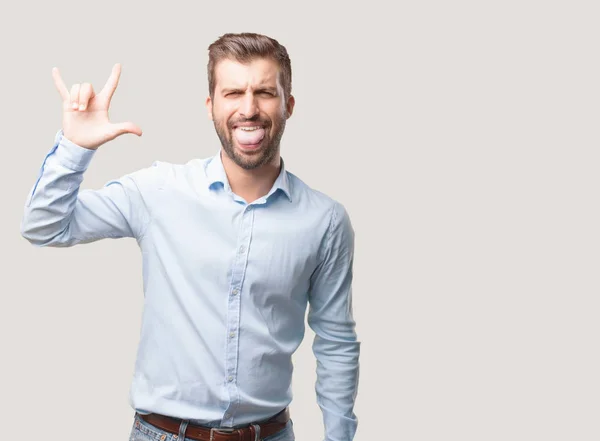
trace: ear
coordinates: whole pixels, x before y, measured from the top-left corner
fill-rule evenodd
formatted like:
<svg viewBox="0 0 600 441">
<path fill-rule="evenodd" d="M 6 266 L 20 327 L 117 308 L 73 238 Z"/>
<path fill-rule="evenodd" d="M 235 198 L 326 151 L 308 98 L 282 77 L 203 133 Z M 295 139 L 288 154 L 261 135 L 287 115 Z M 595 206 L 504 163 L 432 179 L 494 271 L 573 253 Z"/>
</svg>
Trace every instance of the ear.
<svg viewBox="0 0 600 441">
<path fill-rule="evenodd" d="M 295 99 L 293 95 L 290 95 L 287 101 L 286 106 L 286 119 L 288 118 L 292 115 L 295 104 Z"/>
<path fill-rule="evenodd" d="M 211 120 L 213 120 L 212 106 L 212 101 L 210 97 L 210 96 L 206 98 L 206 102 L 205 103 L 207 110 L 208 114 L 208 118 Z"/>
</svg>

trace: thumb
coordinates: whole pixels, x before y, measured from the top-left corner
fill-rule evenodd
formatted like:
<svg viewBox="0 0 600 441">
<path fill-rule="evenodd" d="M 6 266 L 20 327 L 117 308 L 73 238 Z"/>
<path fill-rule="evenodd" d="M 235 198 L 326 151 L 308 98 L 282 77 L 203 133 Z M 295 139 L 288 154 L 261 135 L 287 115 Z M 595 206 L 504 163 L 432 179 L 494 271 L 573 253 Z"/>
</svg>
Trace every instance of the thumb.
<svg viewBox="0 0 600 441">
<path fill-rule="evenodd" d="M 122 122 L 124 123 L 111 124 L 111 136 L 114 138 L 121 135 L 130 133 L 138 136 L 142 136 L 142 131 L 140 127 L 136 125 L 131 122 Z"/>
</svg>

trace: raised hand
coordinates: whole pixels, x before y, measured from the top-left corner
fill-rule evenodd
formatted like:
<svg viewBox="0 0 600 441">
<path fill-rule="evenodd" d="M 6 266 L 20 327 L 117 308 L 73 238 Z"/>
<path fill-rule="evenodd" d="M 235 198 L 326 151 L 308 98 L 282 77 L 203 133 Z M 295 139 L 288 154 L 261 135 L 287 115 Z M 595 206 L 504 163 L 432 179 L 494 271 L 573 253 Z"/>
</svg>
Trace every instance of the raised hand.
<svg viewBox="0 0 600 441">
<path fill-rule="evenodd" d="M 118 84 L 122 66 L 118 63 L 113 66 L 111 74 L 101 92 L 95 95 L 92 85 L 88 83 L 75 84 L 68 90 L 60 75 L 58 68 L 54 67 L 52 71 L 55 84 L 63 100 L 63 132 L 65 137 L 81 147 L 95 150 L 103 144 L 123 134 L 130 133 L 142 136 L 142 130 L 136 125 L 130 122 L 118 123 L 110 123 L 108 115 L 108 111 L 112 97 Z"/>
</svg>

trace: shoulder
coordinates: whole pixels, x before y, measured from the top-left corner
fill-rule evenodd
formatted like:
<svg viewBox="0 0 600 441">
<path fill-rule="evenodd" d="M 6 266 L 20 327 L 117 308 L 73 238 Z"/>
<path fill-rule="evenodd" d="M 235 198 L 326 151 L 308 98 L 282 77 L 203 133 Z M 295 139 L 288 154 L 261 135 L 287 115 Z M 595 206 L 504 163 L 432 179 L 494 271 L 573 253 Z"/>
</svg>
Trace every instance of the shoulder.
<svg viewBox="0 0 600 441">
<path fill-rule="evenodd" d="M 293 194 L 301 202 L 322 212 L 322 214 L 329 217 L 332 224 L 340 222 L 350 222 L 348 211 L 343 203 L 322 191 L 313 188 L 300 178 L 291 172 L 287 172 Z"/>
</svg>

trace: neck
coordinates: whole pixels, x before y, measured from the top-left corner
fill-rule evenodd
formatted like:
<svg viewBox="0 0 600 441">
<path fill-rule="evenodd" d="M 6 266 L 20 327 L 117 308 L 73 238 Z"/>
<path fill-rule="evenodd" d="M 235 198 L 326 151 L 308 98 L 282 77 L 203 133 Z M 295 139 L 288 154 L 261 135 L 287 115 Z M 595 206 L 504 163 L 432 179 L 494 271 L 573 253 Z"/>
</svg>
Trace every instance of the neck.
<svg viewBox="0 0 600 441">
<path fill-rule="evenodd" d="M 236 194 L 244 198 L 246 202 L 250 203 L 266 195 L 271 189 L 281 170 L 280 157 L 279 153 L 268 163 L 255 169 L 248 170 L 241 167 L 231 160 L 231 158 L 221 149 L 221 159 L 232 191 Z"/>
</svg>

